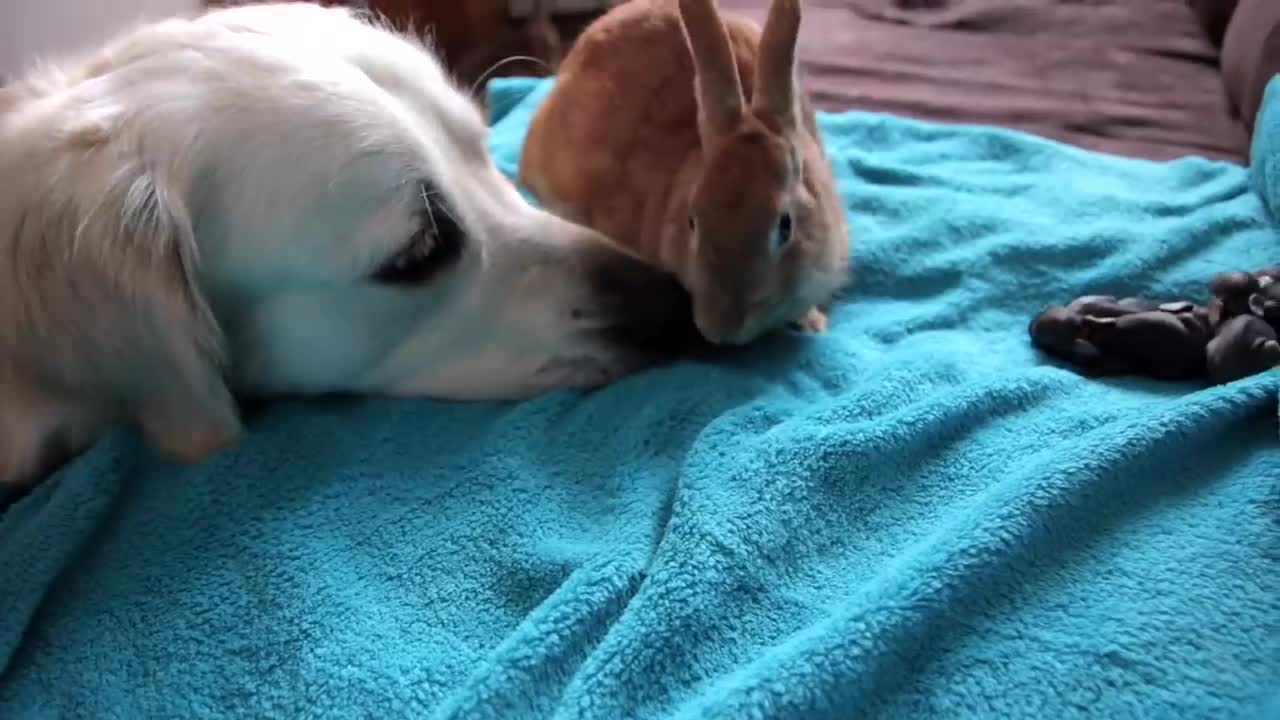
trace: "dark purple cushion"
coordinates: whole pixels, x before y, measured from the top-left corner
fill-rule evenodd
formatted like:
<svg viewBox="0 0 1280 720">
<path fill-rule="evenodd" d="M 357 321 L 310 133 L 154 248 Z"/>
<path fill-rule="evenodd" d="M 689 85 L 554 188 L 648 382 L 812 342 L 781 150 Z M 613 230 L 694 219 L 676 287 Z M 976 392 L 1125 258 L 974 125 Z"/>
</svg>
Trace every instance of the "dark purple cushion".
<svg viewBox="0 0 1280 720">
<path fill-rule="evenodd" d="M 875 110 L 933 120 L 999 125 L 1035 133 L 1097 150 L 1160 160 L 1192 154 L 1247 163 L 1248 135 L 1229 105 L 1219 64 L 1219 53 L 1189 0 L 810 0 L 805 3 L 799 53 L 804 81 L 819 108 Z M 771 0 L 720 0 L 721 9 L 763 22 Z M 1280 0 L 1262 0 L 1279 6 Z"/>
<path fill-rule="evenodd" d="M 1221 46 L 1230 20 L 1240 0 L 1187 0 L 1196 15 L 1208 36 L 1215 46 Z"/>
<path fill-rule="evenodd" d="M 1224 37 L 1221 59 L 1222 73 L 1228 96 L 1236 113 L 1250 131 L 1261 103 L 1262 96 L 1268 81 L 1280 71 L 1280 0 L 1239 0 Z"/>
</svg>

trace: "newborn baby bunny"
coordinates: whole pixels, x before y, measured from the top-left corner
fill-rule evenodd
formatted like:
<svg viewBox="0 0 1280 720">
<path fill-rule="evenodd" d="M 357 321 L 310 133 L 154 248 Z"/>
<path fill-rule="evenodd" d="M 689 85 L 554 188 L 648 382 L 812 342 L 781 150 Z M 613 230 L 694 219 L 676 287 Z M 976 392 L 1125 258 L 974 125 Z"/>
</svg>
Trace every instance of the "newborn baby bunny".
<svg viewBox="0 0 1280 720">
<path fill-rule="evenodd" d="M 520 181 L 546 209 L 592 228 L 679 278 L 694 300 L 694 322 L 707 341 L 737 346 L 788 324 L 821 333 L 827 325 L 822 308 L 847 281 L 849 242 L 844 215 L 810 102 L 798 86 L 795 55 L 802 11 L 799 0 L 774 0 L 763 29 L 743 19 L 721 15 L 714 0 L 632 0 L 619 5 L 589 26 L 564 59 L 555 86 L 532 119 L 520 161 Z"/>
<path fill-rule="evenodd" d="M 1235 271 L 1219 273 L 1211 278 L 1209 285 L 1212 298 L 1209 304 L 1212 322 L 1216 325 L 1224 322 L 1235 316 L 1252 312 L 1260 314 L 1251 307 L 1251 303 L 1260 301 L 1253 299 L 1263 290 L 1280 279 L 1280 266 L 1265 268 L 1251 272 Z"/>
<path fill-rule="evenodd" d="M 1063 307 L 1050 307 L 1033 319 L 1029 329 L 1033 343 L 1042 350 L 1071 363 L 1087 373 L 1101 375 L 1138 374 L 1165 380 L 1184 380 L 1204 377 L 1206 372 L 1205 348 L 1214 334 L 1205 309 L 1188 302 L 1155 303 L 1137 298 L 1116 299 L 1108 296 L 1084 296 Z"/>
<path fill-rule="evenodd" d="M 1211 382 L 1222 384 L 1264 372 L 1280 365 L 1280 341 L 1274 328 L 1266 320 L 1251 314 L 1241 314 L 1230 318 L 1221 326 L 1206 348 L 1207 365 Z"/>
</svg>

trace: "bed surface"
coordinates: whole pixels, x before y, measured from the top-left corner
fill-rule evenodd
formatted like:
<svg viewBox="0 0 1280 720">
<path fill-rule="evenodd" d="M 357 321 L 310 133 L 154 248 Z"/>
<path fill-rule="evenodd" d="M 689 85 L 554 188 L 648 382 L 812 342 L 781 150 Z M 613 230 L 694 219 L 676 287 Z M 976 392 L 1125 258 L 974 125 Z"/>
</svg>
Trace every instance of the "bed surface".
<svg viewBox="0 0 1280 720">
<path fill-rule="evenodd" d="M 819 108 L 875 110 L 940 121 L 991 124 L 1022 130 L 1101 151 L 1160 160 L 1192 154 L 1244 163 L 1248 148 L 1247 131 L 1231 114 L 1218 65 L 1218 51 L 1185 0 L 808 0 L 801 42 L 802 72 Z M 770 0 L 721 0 L 722 8 L 763 21 Z"/>
<path fill-rule="evenodd" d="M 1160 164 L 1086 151 L 1003 129 L 944 125 L 867 112 L 819 115 L 856 242 L 856 280 L 823 336 L 780 336 L 722 362 L 685 362 L 639 374 L 592 393 L 553 393 L 516 405 L 349 398 L 271 403 L 248 419 L 240 447 L 195 467 L 171 467 L 128 434 L 116 434 L 0 516 L 0 718 L 396 717 L 479 720 L 664 718 L 670 720 L 1004 718 L 1276 718 L 1280 622 L 1280 452 L 1275 433 L 1280 370 L 1225 386 L 1083 378 L 1036 353 L 1026 339 L 1026 321 L 1044 305 L 1098 290 L 1157 298 L 1201 297 L 1211 272 L 1274 262 L 1278 234 L 1264 204 L 1280 202 L 1280 80 L 1261 118 L 1256 170 L 1194 157 Z M 512 178 L 529 119 L 550 85 L 512 79 L 490 84 L 490 149 L 501 171 Z"/>
</svg>

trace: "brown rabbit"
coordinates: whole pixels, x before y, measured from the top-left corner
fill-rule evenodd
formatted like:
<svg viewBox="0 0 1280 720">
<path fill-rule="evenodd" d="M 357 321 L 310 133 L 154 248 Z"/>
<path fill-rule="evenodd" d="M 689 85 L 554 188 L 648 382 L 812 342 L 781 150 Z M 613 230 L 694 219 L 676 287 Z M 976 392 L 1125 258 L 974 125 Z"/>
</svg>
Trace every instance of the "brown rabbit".
<svg viewBox="0 0 1280 720">
<path fill-rule="evenodd" d="M 827 320 L 821 309 L 846 282 L 849 244 L 843 210 L 810 104 L 798 86 L 795 53 L 802 11 L 798 0 L 774 0 L 763 30 L 746 20 L 720 15 L 714 0 L 630 0 L 610 11 L 587 28 L 563 61 L 556 84 L 532 120 L 520 160 L 520 181 L 550 210 L 591 227 L 677 276 L 694 298 L 695 323 L 705 337 L 715 343 L 740 344 L 792 322 L 821 333 Z"/>
</svg>

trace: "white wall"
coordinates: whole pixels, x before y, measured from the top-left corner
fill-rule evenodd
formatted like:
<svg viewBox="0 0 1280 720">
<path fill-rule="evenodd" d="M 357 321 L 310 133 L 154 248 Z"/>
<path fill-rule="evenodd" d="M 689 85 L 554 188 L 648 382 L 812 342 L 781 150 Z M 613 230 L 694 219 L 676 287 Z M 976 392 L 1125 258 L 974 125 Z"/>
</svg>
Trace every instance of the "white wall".
<svg viewBox="0 0 1280 720">
<path fill-rule="evenodd" d="M 103 41 L 115 32 L 122 30 L 139 20 L 188 13 L 202 6 L 201 0 L 0 0 L 0 76 L 12 76 L 18 73 L 35 58 L 76 51 Z"/>
</svg>

